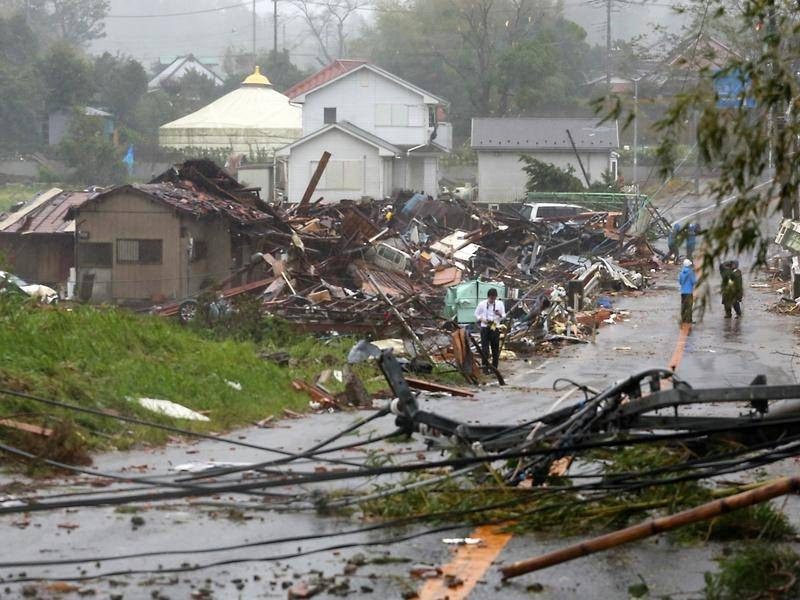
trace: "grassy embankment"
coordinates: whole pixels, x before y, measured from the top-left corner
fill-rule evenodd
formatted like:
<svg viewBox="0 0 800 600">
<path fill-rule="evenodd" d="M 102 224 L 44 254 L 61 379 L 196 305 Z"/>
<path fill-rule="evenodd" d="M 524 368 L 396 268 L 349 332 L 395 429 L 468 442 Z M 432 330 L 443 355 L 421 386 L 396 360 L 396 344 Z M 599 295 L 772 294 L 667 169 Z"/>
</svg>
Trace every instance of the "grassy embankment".
<svg viewBox="0 0 800 600">
<path fill-rule="evenodd" d="M 286 324 L 261 319 L 245 328 L 230 327 L 226 332 L 183 328 L 173 321 L 154 316 L 133 314 L 124 310 L 81 306 L 50 308 L 6 296 L 0 299 L 0 386 L 66 402 L 198 430 L 220 432 L 282 413 L 283 408 L 301 410 L 308 406 L 309 396 L 292 388 L 291 381 L 295 377 L 310 382 L 325 368 L 342 369 L 353 340 L 346 337 L 325 341 L 292 332 Z M 151 428 L 123 423 L 109 418 L 53 408 L 31 401 L 0 394 L 0 416 L 68 431 L 58 446 L 76 446 L 84 451 L 108 448 L 127 448 L 139 443 L 163 443 L 169 434 Z M 171 419 L 143 409 L 125 397 L 148 397 L 169 400 L 208 415 L 209 423 Z M 38 448 L 33 435 L 0 426 L 0 437 L 58 457 L 63 448 Z M 387 386 L 377 379 L 377 368 L 360 364 L 358 372 L 371 390 Z M 286 351 L 291 357 L 290 366 L 280 366 L 259 357 L 260 352 Z M 335 393 L 343 386 L 333 378 L 325 385 Z M 233 388 L 228 382 L 241 384 L 241 392 Z"/>
<path fill-rule="evenodd" d="M 39 192 L 53 186 L 40 185 L 10 184 L 0 185 L 0 211 L 5 211 L 14 204 L 18 202 L 28 200 L 32 198 Z"/>
</svg>

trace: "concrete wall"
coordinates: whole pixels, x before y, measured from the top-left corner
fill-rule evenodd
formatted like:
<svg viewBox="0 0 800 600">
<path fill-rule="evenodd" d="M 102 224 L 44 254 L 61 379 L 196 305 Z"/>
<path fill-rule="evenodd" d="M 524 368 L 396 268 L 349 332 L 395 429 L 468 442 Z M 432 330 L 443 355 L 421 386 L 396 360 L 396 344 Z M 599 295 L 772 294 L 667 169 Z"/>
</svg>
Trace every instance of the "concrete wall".
<svg viewBox="0 0 800 600">
<path fill-rule="evenodd" d="M 308 95 L 303 108 L 303 136 L 307 135 L 324 127 L 324 107 L 337 107 L 337 121 L 348 121 L 361 128 L 366 130 L 395 145 L 415 146 L 426 143 L 429 137 L 428 118 L 428 108 L 423 102 L 422 96 L 366 69 L 362 69 L 351 74 Z M 400 127 L 376 126 L 376 104 L 396 104 L 408 106 L 409 125 Z"/>
<path fill-rule="evenodd" d="M 127 192 L 114 195 L 98 203 L 91 202 L 81 209 L 78 220 L 78 241 L 83 242 L 112 244 L 113 261 L 110 269 L 87 266 L 78 264 L 78 281 L 82 280 L 84 273 L 95 273 L 95 283 L 92 298 L 92 302 L 117 302 L 178 300 L 194 293 L 209 279 L 218 281 L 226 277 L 230 270 L 231 262 L 230 236 L 225 221 L 201 222 L 187 216 L 178 216 L 174 210 L 139 194 Z M 117 239 L 162 239 L 162 264 L 147 265 L 119 263 L 117 253 Z M 190 238 L 206 242 L 207 248 L 206 258 L 195 262 L 189 263 L 188 247 Z"/>
<path fill-rule="evenodd" d="M 477 184 L 479 188 L 479 201 L 485 203 L 496 203 L 517 201 L 524 196 L 527 177 L 522 169 L 524 165 L 519 159 L 520 154 L 508 152 L 478 151 L 478 167 Z M 609 155 L 608 151 L 598 152 L 587 152 L 583 151 L 579 153 L 591 182 L 599 181 L 603 172 L 609 168 Z M 572 165 L 576 177 L 583 182 L 583 176 L 576 158 L 572 152 L 531 152 L 530 155 L 539 160 L 564 169 Z"/>
<path fill-rule="evenodd" d="M 327 186 L 327 175 L 322 178 L 311 200 L 324 196 L 327 201 L 358 198 L 365 196 L 380 198 L 388 193 L 387 183 L 384 179 L 384 159 L 380 157 L 375 147 L 337 130 L 331 130 L 292 149 L 289 164 L 288 200 L 292 202 L 300 201 L 322 154 L 325 149 L 331 153 L 331 161 L 362 161 L 361 181 L 347 189 L 335 189 Z"/>
</svg>

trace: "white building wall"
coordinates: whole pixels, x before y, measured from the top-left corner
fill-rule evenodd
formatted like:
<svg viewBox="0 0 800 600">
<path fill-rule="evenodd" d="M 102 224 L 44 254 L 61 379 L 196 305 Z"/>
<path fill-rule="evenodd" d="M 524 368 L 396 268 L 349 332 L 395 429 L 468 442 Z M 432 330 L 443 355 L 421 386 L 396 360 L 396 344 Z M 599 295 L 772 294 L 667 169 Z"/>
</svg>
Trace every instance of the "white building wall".
<svg viewBox="0 0 800 600">
<path fill-rule="evenodd" d="M 438 180 L 439 182 L 438 161 L 436 157 L 426 157 L 424 160 L 424 177 L 423 188 L 426 194 L 428 194 L 435 198 L 437 197 L 439 189 Z"/>
<path fill-rule="evenodd" d="M 525 165 L 519 160 L 520 154 L 508 152 L 478 151 L 478 175 L 477 179 L 479 202 L 487 203 L 517 202 L 524 198 L 526 191 L 527 176 L 521 168 Z M 541 161 L 553 164 L 563 170 L 572 165 L 574 174 L 583 184 L 584 178 L 574 152 L 529 152 L 528 154 Z M 609 168 L 609 152 L 579 152 L 580 156 L 591 182 L 599 181 L 603 172 Z"/>
<path fill-rule="evenodd" d="M 366 69 L 362 69 L 351 73 L 347 76 L 307 95 L 303 108 L 303 136 L 308 135 L 324 127 L 324 107 L 335 107 L 337 121 L 348 121 L 394 145 L 413 146 L 426 143 L 428 139 L 428 107 L 423 103 L 421 95 L 393 82 Z M 408 118 L 406 126 L 376 126 L 376 107 L 380 105 L 401 105 L 407 107 Z"/>
<path fill-rule="evenodd" d="M 324 196 L 326 201 L 338 201 L 344 199 L 355 199 L 365 196 L 376 198 L 382 197 L 385 184 L 382 180 L 384 169 L 383 158 L 379 156 L 377 148 L 336 130 L 331 130 L 312 139 L 292 149 L 288 162 L 288 184 L 287 199 L 292 202 L 300 202 L 317 163 L 325 150 L 331 153 L 330 161 L 362 161 L 361 181 L 347 189 L 336 189 L 326 186 L 326 175 L 322 179 L 311 200 Z"/>
</svg>

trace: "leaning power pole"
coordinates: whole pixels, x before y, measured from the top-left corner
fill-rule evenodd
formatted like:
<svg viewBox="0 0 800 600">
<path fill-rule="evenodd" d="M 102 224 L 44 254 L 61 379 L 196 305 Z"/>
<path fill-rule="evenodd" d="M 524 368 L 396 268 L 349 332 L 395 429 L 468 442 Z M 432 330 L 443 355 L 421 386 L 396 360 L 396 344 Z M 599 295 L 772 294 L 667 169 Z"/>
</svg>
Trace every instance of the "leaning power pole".
<svg viewBox="0 0 800 600">
<path fill-rule="evenodd" d="M 277 58 L 278 46 L 278 17 L 277 6 L 278 0 L 273 0 L 273 52 Z"/>
<path fill-rule="evenodd" d="M 611 24 L 612 0 L 606 0 L 606 85 L 609 90 L 611 86 Z"/>
</svg>

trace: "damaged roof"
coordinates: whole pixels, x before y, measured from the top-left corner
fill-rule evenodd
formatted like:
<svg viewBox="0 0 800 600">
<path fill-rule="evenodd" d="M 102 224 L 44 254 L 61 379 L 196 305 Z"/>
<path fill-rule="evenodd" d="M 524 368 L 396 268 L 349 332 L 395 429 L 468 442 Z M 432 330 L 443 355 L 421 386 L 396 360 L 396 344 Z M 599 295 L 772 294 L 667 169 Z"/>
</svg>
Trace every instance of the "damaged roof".
<svg viewBox="0 0 800 600">
<path fill-rule="evenodd" d="M 472 118 L 471 147 L 480 150 L 501 150 L 524 151 L 547 150 L 572 150 L 567 130 L 571 133 L 576 147 L 580 150 L 599 151 L 619 148 L 619 138 L 617 122 L 598 124 L 598 118 L 592 117 L 560 118 L 549 117 L 517 117 L 513 118 Z"/>
<path fill-rule="evenodd" d="M 253 190 L 242 185 L 212 161 L 206 159 L 188 160 L 181 164 L 175 165 L 146 184 L 132 184 L 114 187 L 103 191 L 91 197 L 91 202 L 98 202 L 118 193 L 132 192 L 145 195 L 151 199 L 186 214 L 199 218 L 221 216 L 241 225 L 248 225 L 273 218 L 261 208 L 266 206 Z"/>
<path fill-rule="evenodd" d="M 52 188 L 39 195 L 36 199 L 10 214 L 0 221 L 0 233 L 27 234 L 72 234 L 75 230 L 75 224 L 68 214 L 72 208 L 80 205 L 91 196 L 92 192 L 66 192 L 58 188 Z"/>
<path fill-rule="evenodd" d="M 115 187 L 98 194 L 91 199 L 92 202 L 99 202 L 113 195 L 128 192 L 132 192 L 145 195 L 155 201 L 170 207 L 178 211 L 200 219 L 221 216 L 242 225 L 252 224 L 272 218 L 267 213 L 242 203 L 233 198 L 212 194 L 200 189 L 190 181 L 183 181 L 181 186 L 169 182 L 161 183 L 133 184 Z"/>
</svg>

